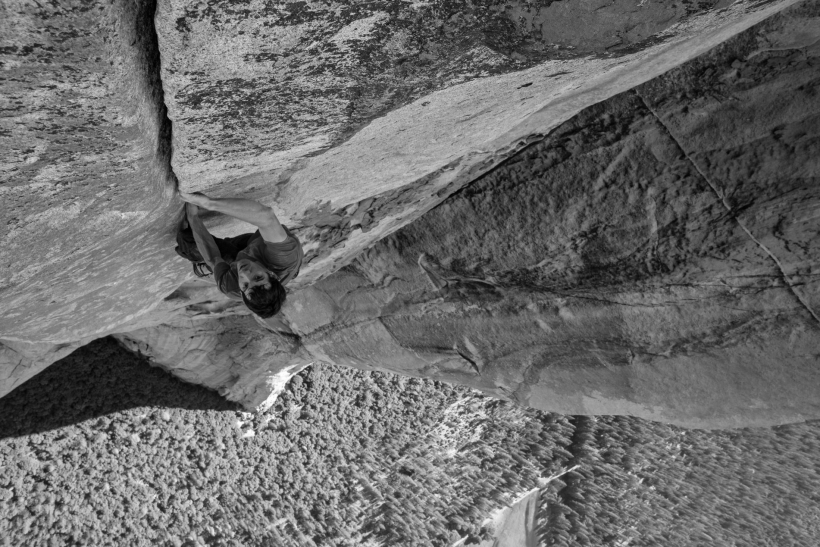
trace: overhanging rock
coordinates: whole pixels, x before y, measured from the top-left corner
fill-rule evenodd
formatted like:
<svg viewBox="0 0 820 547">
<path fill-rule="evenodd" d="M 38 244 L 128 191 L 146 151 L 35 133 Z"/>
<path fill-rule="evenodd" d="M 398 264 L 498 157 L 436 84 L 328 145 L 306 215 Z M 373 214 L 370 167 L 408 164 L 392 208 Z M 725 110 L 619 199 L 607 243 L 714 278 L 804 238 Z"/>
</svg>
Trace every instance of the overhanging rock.
<svg viewBox="0 0 820 547">
<path fill-rule="evenodd" d="M 250 409 L 265 410 L 271 406 L 290 378 L 310 364 L 314 360 L 301 346 L 297 338 L 271 332 L 259 324 L 249 315 L 235 315 L 222 318 L 211 318 L 194 321 L 184 316 L 155 327 L 149 327 L 114 336 L 122 345 L 147 357 L 153 362 L 184 380 L 217 390 L 228 399 L 240 402 Z"/>
<path fill-rule="evenodd" d="M 246 2 L 224 9 L 169 0 L 159 3 L 157 22 L 166 100 L 174 127 L 174 168 L 183 189 L 254 197 L 272 206 L 285 223 L 295 227 L 306 248 L 306 263 L 295 285 L 304 287 L 343 266 L 376 241 L 422 215 L 462 187 L 585 108 L 646 81 L 701 54 L 792 3 L 704 3 L 704 10 L 634 1 L 595 4 L 573 0 L 535 9 L 524 2 L 500 2 L 483 8 L 460 2 L 427 4 L 386 1 L 353 8 L 344 3 L 266 4 Z M 246 229 L 234 223 L 221 228 L 230 235 Z"/>
<path fill-rule="evenodd" d="M 703 59 L 607 104 L 608 113 L 585 108 L 653 78 L 796 2 L 714 4 L 700 13 L 627 1 L 601 7 L 608 18 L 582 13 L 587 3 L 568 1 L 530 12 L 513 3 L 509 12 L 476 12 L 455 2 L 440 13 L 404 3 L 332 12 L 307 2 L 294 13 L 254 4 L 224 8 L 160 2 L 157 19 L 158 44 L 152 40 L 151 3 L 43 6 L 12 4 L 3 60 L 15 116 L 5 119 L 4 206 L 0 340 L 5 346 L 1 394 L 36 372 L 67 347 L 104 334 L 141 332 L 140 340 L 170 339 L 154 327 L 187 322 L 204 337 L 226 332 L 220 321 L 243 323 L 219 296 L 175 291 L 192 276 L 172 250 L 178 202 L 172 202 L 173 165 L 185 189 L 254 197 L 271 204 L 304 240 L 309 257 L 286 313 L 294 337 L 312 356 L 457 380 L 540 407 L 571 412 L 625 412 L 688 424 L 774 423 L 814 415 L 797 383 L 814 388 L 816 289 L 816 183 L 816 100 L 814 96 L 817 15 L 810 4 L 774 19 Z M 778 351 L 805 376 L 779 376 L 780 403 L 767 395 L 740 400 L 764 384 L 747 363 L 768 369 Z M 692 406 L 713 397 L 719 381 L 740 387 L 735 403 Z M 500 342 L 507 323 L 521 326 L 514 351 Z M 574 16 L 589 23 L 580 34 L 556 25 Z M 255 366 L 239 363 L 245 377 L 230 384 L 252 386 Z M 681 391 L 678 370 L 703 383 Z M 222 235 L 246 228 L 212 221 Z M 142 348 L 161 361 L 170 355 L 154 346 Z M 174 125 L 172 160 L 165 102 Z M 421 253 L 435 288 L 416 264 Z M 533 143 L 503 169 L 494 167 Z M 380 343 L 364 353 L 367 336 Z M 202 360 L 214 373 L 214 355 Z"/>
<path fill-rule="evenodd" d="M 820 417 L 816 394 L 820 384 L 820 281 L 818 277 L 820 188 L 820 102 L 816 91 L 820 52 L 820 11 L 808 5 L 739 36 L 712 53 L 626 93 L 589 108 L 415 222 L 367 250 L 350 267 L 298 294 L 287 314 L 306 347 L 322 359 L 359 367 L 385 369 L 466 384 L 529 406 L 571 414 L 627 414 L 694 427 L 731 427 L 774 424 Z"/>
<path fill-rule="evenodd" d="M 152 2 L 95 3 L 71 1 L 47 4 L 12 0 L 0 8 L 0 55 L 3 115 L 0 122 L 0 334 L 5 353 L 16 366 L 0 366 L 0 395 L 42 369 L 69 349 L 129 324 L 178 286 L 185 272 L 184 265 L 172 260 L 171 231 L 177 206 L 170 207 L 175 184 L 170 169 L 169 127 L 162 99 Z"/>
<path fill-rule="evenodd" d="M 730 427 L 777 424 L 820 416 L 815 394 L 820 384 L 818 321 L 818 174 L 820 102 L 816 94 L 818 43 L 817 9 L 806 5 L 766 22 L 698 60 L 584 111 L 420 218 L 374 245 L 345 268 L 291 295 L 281 320 L 270 329 L 301 347 L 312 359 L 456 382 L 542 409 L 577 414 L 627 414 L 694 427 Z M 206 296 L 182 293 L 177 306 L 197 326 L 197 336 L 218 338 L 225 327 L 208 318 L 227 311 L 209 310 Z M 242 337 L 220 343 L 221 351 L 236 351 L 246 340 Z M 303 361 L 279 354 L 281 368 Z M 162 362 L 172 369 L 185 355 Z"/>
</svg>

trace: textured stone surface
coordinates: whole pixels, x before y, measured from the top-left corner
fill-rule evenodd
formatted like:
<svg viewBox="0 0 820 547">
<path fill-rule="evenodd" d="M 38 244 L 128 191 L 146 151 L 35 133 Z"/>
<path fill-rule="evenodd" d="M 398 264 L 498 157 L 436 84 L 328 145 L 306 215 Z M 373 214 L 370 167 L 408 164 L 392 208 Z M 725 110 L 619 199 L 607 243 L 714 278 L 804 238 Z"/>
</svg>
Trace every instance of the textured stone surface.
<svg viewBox="0 0 820 547">
<path fill-rule="evenodd" d="M 150 42 L 152 6 L 145 2 L 118 2 L 103 4 L 80 2 L 46 3 L 15 1 L 2 3 L 0 41 L 3 116 L 0 120 L 1 207 L 0 248 L 0 338 L 9 341 L 71 343 L 103 334 L 135 317 L 175 289 L 184 271 L 168 245 L 173 213 L 168 206 L 173 185 L 167 167 L 169 151 L 163 140 L 163 115 L 156 63 L 157 51 Z"/>
<path fill-rule="evenodd" d="M 186 184 L 223 183 L 264 170 L 287 174 L 302 167 L 293 161 L 344 141 L 369 121 L 436 91 L 485 76 L 511 73 L 535 66 L 609 52 L 621 57 L 624 47 L 645 48 L 647 39 L 686 19 L 714 7 L 714 1 L 689 6 L 621 0 L 613 3 L 570 1 L 541 6 L 523 2 L 489 2 L 478 4 L 456 0 L 433 3 L 411 3 L 388 0 L 350 6 L 347 2 L 261 2 L 251 0 L 225 4 L 160 1 L 157 22 L 163 57 L 163 77 L 175 126 L 174 167 Z M 437 100 L 425 98 L 427 110 L 437 110 Z M 466 117 L 464 109 L 448 109 L 453 117 Z M 544 90 L 528 89 L 529 98 L 543 94 Z"/>
<path fill-rule="evenodd" d="M 816 7 L 796 9 L 736 38 L 714 52 L 649 83 L 587 109 L 413 223 L 376 244 L 343 270 L 292 294 L 265 348 L 284 335 L 294 348 L 277 354 L 281 366 L 306 360 L 296 347 L 318 360 L 462 383 L 537 408 L 577 414 L 629 414 L 696 427 L 726 427 L 780 423 L 820 416 L 815 394 L 820 384 L 818 362 L 817 279 L 818 203 L 817 65 Z M 214 347 L 213 354 L 236 351 L 245 339 L 226 339 L 221 332 L 235 328 L 210 316 L 235 313 L 204 287 L 187 286 L 172 295 L 156 313 L 158 319 L 176 312 L 192 317 L 139 333 L 143 349 L 171 369 L 195 360 L 218 377 L 218 359 L 188 352 L 182 340 L 194 335 L 197 348 Z M 256 324 L 243 320 L 253 342 L 264 339 Z M 756 185 L 743 191 L 725 191 L 739 184 Z"/>
<path fill-rule="evenodd" d="M 480 543 L 478 547 L 537 547 L 539 543 L 537 531 L 537 519 L 540 491 L 535 489 L 514 502 L 509 506 L 490 515 L 496 528 L 493 537 Z"/>
<path fill-rule="evenodd" d="M 818 416 L 820 333 L 817 320 L 818 160 L 818 19 L 817 7 L 807 6 L 741 36 L 710 54 L 651 82 L 587 110 L 409 226 L 375 245 L 346 269 L 298 294 L 285 314 L 307 348 L 321 359 L 366 368 L 380 368 L 463 383 L 540 408 L 576 414 L 621 413 L 697 427 L 726 427 L 780 423 Z"/>
<path fill-rule="evenodd" d="M 295 338 L 273 333 L 259 325 L 249 314 L 218 319 L 192 320 L 186 317 L 155 327 L 136 330 L 114 336 L 125 347 L 148 357 L 151 361 L 186 381 L 218 390 L 227 399 L 240 402 L 250 409 L 265 410 L 270 407 L 289 379 L 313 361 Z"/>
<path fill-rule="evenodd" d="M 155 44 L 150 3 L 48 5 L 20 2 L 3 6 L 3 168 L 2 277 L 0 393 L 5 393 L 74 346 L 110 332 L 182 377 L 207 384 L 252 407 L 263 405 L 275 373 L 316 359 L 457 381 L 537 407 L 571 413 L 625 413 L 700 427 L 776 423 L 817 416 L 817 163 L 817 8 L 808 1 L 663 77 L 651 79 L 796 2 L 701 3 L 697 9 L 622 1 L 604 5 L 569 1 L 531 9 L 512 3 L 505 13 L 458 3 L 435 6 L 386 3 L 353 9 L 327 4 L 159 4 Z M 172 253 L 177 208 L 171 164 L 185 188 L 254 197 L 273 205 L 306 243 L 307 262 L 282 319 L 265 331 L 239 308 L 192 278 L 187 264 Z M 172 162 L 159 69 L 174 129 Z M 213 218 L 214 230 L 229 234 L 246 228 Z M 634 90 L 588 107 L 649 80 Z"/>
<path fill-rule="evenodd" d="M 34 343 L 6 341 L 0 344 L 0 370 L 2 370 L 2 378 L 3 394 L 7 393 L 31 378 L 48 366 L 68 355 L 92 340 L 81 340 L 73 343 L 61 344 L 53 344 L 48 342 Z"/>
<path fill-rule="evenodd" d="M 159 3 L 158 28 L 166 100 L 174 127 L 174 169 L 183 188 L 225 195 L 246 193 L 272 206 L 306 243 L 306 262 L 297 284 L 303 287 L 351 261 L 358 253 L 440 203 L 446 197 L 587 106 L 643 82 L 703 52 L 788 4 L 734 3 L 730 8 L 710 2 L 672 7 L 626 0 L 604 5 L 573 0 L 541 8 L 518 2 L 410 4 L 388 0 L 350 8 L 336 3 L 273 4 L 240 1 L 227 9 L 169 1 Z M 243 227 L 229 224 L 221 227 L 225 234 L 239 233 Z"/>
<path fill-rule="evenodd" d="M 185 271 L 169 245 L 174 212 L 169 206 L 173 183 L 168 167 L 169 147 L 157 67 L 158 57 L 152 26 L 153 5 L 149 2 L 115 2 L 107 4 L 73 1 L 47 4 L 31 1 L 9 1 L 0 6 L 0 195 L 0 340 L 1 348 L 0 395 L 6 392 L 79 345 L 131 322 L 175 289 Z"/>
<path fill-rule="evenodd" d="M 335 251 L 337 255 L 305 269 L 301 284 L 326 275 L 365 246 L 444 199 L 435 193 L 454 182 L 456 187 L 511 153 L 506 144 L 482 147 L 480 156 L 454 164 L 464 151 L 448 150 L 455 141 L 472 148 L 477 139 L 454 133 L 442 141 L 436 132 L 449 129 L 440 112 L 460 116 L 459 131 L 486 141 L 483 127 L 512 127 L 538 108 L 527 104 L 563 96 L 573 88 L 552 70 L 556 61 L 569 63 L 560 72 L 590 73 L 579 53 L 530 36 L 531 26 L 516 27 L 522 14 L 499 16 L 496 11 L 454 3 L 434 14 L 429 7 L 386 2 L 378 17 L 364 8 L 343 9 L 338 17 L 321 7 L 297 4 L 205 6 L 178 7 L 161 2 L 158 15 L 166 97 L 160 85 L 160 58 L 153 24 L 155 4 L 149 1 L 102 3 L 67 2 L 46 6 L 29 0 L 3 3 L 2 63 L 3 107 L 2 131 L 3 221 L 0 225 L 1 340 L 62 344 L 114 332 L 144 315 L 183 281 L 184 266 L 171 251 L 175 205 L 170 204 L 170 129 L 163 102 L 170 104 L 175 122 L 175 165 L 188 185 L 187 173 L 208 158 L 191 155 L 184 136 L 200 134 L 227 155 L 224 163 L 206 166 L 223 184 L 218 193 L 237 193 L 283 202 L 289 219 L 306 219 L 300 235 L 314 252 L 311 260 Z M 298 110 L 323 88 L 339 93 L 309 119 L 297 116 L 290 126 L 299 136 L 280 142 L 276 151 L 301 158 L 318 120 L 329 119 L 346 92 L 310 75 L 314 63 L 379 95 L 344 104 L 357 105 L 328 143 L 358 137 L 359 146 L 299 165 L 304 179 L 271 188 L 270 171 L 256 169 L 244 147 L 253 146 L 254 121 L 237 108 L 214 111 L 212 118 L 188 117 L 179 109 L 227 103 L 216 92 L 223 71 L 233 71 L 259 92 L 248 100 L 258 112 L 281 112 L 282 101 L 261 82 L 280 63 L 279 48 L 292 58 L 286 74 L 306 74 L 307 87 L 287 83 L 289 105 Z M 647 62 L 641 79 L 697 52 L 684 44 L 696 34 L 702 37 L 701 49 L 789 4 L 781 1 L 759 9 L 743 3 L 731 12 L 710 11 L 692 28 L 668 38 L 664 60 Z M 448 88 L 471 78 L 473 86 L 433 98 L 397 115 L 391 110 L 435 89 Z M 506 52 L 504 64 L 494 72 L 471 52 L 486 42 Z M 652 29 L 683 20 L 713 6 L 706 2 L 699 11 L 666 13 L 647 10 Z M 428 147 L 438 155 L 443 149 L 446 161 L 435 160 L 433 185 L 427 167 L 412 167 Z M 394 72 L 383 70 L 407 40 L 412 53 Z M 287 131 L 279 119 L 261 117 L 259 122 L 271 138 Z M 380 29 L 365 53 L 356 43 L 369 24 Z M 576 109 L 615 92 L 606 86 L 571 108 Z M 265 183 L 240 177 L 235 166 L 248 165 Z M 386 113 L 365 135 L 353 134 L 363 123 Z M 355 159 L 361 151 L 390 156 L 391 166 L 373 156 Z M 519 74 L 515 79 L 478 78 L 495 73 Z M 336 216 L 332 204 L 344 206 L 349 218 Z M 563 83 L 540 89 L 551 74 Z M 388 98 L 397 81 L 403 84 L 395 100 Z M 329 191 L 313 179 L 335 180 Z M 340 56 L 355 62 L 360 71 L 347 68 Z M 374 147 L 374 135 L 380 145 L 396 140 L 381 152 Z M 218 127 L 233 146 L 210 132 Z M 585 53 L 603 51 L 593 40 Z M 315 37 L 321 55 L 309 47 Z M 375 77 L 387 83 L 371 86 Z M 251 20 L 251 8 L 261 12 Z M 279 196 L 284 189 L 294 197 Z"/>
</svg>

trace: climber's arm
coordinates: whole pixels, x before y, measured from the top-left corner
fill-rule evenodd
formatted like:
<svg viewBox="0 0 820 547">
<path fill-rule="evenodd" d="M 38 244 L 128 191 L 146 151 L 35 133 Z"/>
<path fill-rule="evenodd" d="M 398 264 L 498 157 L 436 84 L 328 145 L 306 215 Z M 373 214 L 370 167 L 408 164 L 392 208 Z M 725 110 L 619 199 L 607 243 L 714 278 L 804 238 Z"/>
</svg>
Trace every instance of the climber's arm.
<svg viewBox="0 0 820 547">
<path fill-rule="evenodd" d="M 212 198 L 200 193 L 186 193 L 180 192 L 180 196 L 185 201 L 206 209 L 222 213 L 257 226 L 262 236 L 265 241 L 275 243 L 285 241 L 288 236 L 280 222 L 271 208 L 253 200 L 240 198 Z"/>
<path fill-rule="evenodd" d="M 186 206 L 187 219 L 192 231 L 199 251 L 205 261 L 213 270 L 218 263 L 224 261 L 213 237 L 208 231 L 201 219 L 199 215 L 197 206 L 189 203 Z"/>
</svg>

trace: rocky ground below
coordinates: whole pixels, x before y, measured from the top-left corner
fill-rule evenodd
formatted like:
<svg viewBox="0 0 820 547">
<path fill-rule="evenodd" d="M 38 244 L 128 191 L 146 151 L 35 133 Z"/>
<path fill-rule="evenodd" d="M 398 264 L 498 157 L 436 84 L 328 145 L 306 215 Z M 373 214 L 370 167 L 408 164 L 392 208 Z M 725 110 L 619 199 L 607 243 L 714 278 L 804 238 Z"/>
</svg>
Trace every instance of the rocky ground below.
<svg viewBox="0 0 820 547">
<path fill-rule="evenodd" d="M 530 410 L 440 383 L 332 366 L 311 367 L 294 378 L 276 404 L 267 412 L 252 416 L 205 388 L 182 383 L 106 338 L 79 349 L 0 401 L 0 545 L 313 545 L 332 546 L 389 545 L 403 546 L 473 544 L 492 537 L 497 523 L 491 517 L 525 491 L 541 488 L 536 520 L 527 533 L 545 545 L 812 545 L 820 535 L 820 421 L 770 428 L 716 431 L 688 430 L 632 418 L 563 416 Z M 576 470 L 546 485 L 544 478 L 576 466 Z"/>
</svg>

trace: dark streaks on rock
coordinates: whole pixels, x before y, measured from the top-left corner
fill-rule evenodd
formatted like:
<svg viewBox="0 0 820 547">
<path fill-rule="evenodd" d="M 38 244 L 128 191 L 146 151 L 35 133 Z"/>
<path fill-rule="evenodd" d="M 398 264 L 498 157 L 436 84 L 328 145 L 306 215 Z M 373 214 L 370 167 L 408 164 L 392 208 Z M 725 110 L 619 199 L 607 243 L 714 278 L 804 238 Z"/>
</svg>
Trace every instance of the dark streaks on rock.
<svg viewBox="0 0 820 547">
<path fill-rule="evenodd" d="M 795 357 L 794 375 L 813 386 L 811 337 L 762 245 L 777 257 L 796 290 L 817 310 L 813 207 L 816 199 L 810 169 L 789 168 L 787 158 L 816 156 L 813 124 L 787 108 L 761 104 L 761 96 L 775 89 L 813 113 L 814 49 L 810 19 L 781 18 L 800 32 L 765 27 L 736 41 L 733 54 L 695 64 L 641 93 L 658 117 L 630 94 L 581 110 L 677 65 L 793 1 L 756 11 L 743 1 L 716 17 L 720 4 L 599 3 L 573 0 L 543 4 L 451 1 L 431 4 L 381 1 L 357 4 L 306 2 L 162 2 L 137 2 L 49 4 L 17 13 L 3 59 L 14 115 L 2 119 L 11 152 L 0 192 L 13 215 L 0 228 L 3 276 L 2 355 L 15 375 L 2 385 L 17 385 L 47 360 L 81 340 L 114 332 L 156 357 L 169 348 L 184 348 L 168 366 L 178 374 L 231 389 L 264 382 L 305 357 L 435 376 L 510 395 L 524 404 L 551 404 L 571 412 L 615 411 L 708 425 L 724 410 L 717 401 L 696 410 L 686 402 L 711 395 L 703 384 L 725 385 L 778 352 Z M 268 326 L 287 335 L 264 371 L 223 357 L 221 350 L 243 349 L 242 328 L 264 340 L 268 331 L 212 294 L 168 298 L 190 267 L 171 252 L 176 205 L 168 203 L 175 181 L 169 158 L 186 189 L 251 197 L 273 205 L 305 241 L 308 262 L 294 286 L 286 323 Z M 761 244 L 754 245 L 694 166 L 714 181 L 727 181 L 733 212 Z M 801 409 L 779 407 L 748 418 L 767 423 L 803 416 Z M 760 389 L 768 370 L 754 370 L 758 382 L 744 392 L 756 405 L 779 404 Z M 693 161 L 688 161 L 657 120 L 677 119 L 674 134 Z M 195 331 L 197 344 L 171 344 Z M 684 387 L 675 393 L 668 378 L 679 376 Z M 174 157 L 170 159 L 170 117 L 174 123 Z M 618 47 L 648 48 L 623 57 Z M 645 42 L 662 36 L 676 47 Z M 755 336 L 772 342 L 761 349 Z"/>
<path fill-rule="evenodd" d="M 644 86 L 587 109 L 469 185 L 452 194 L 442 204 L 361 254 L 348 269 L 317 283 L 323 301 L 305 297 L 299 309 L 325 310 L 310 320 L 303 311 L 285 310 L 303 344 L 323 359 L 364 368 L 385 367 L 406 374 L 431 374 L 448 381 L 464 382 L 453 367 L 439 365 L 455 350 L 467 366 L 481 356 L 480 374 L 467 382 L 474 388 L 541 408 L 577 413 L 624 413 L 701 427 L 772 423 L 817 415 L 816 323 L 793 296 L 800 289 L 807 301 L 817 297 L 818 285 L 811 254 L 818 229 L 816 215 L 805 214 L 797 225 L 790 215 L 817 201 L 817 192 L 806 189 L 803 172 L 817 154 L 818 141 L 797 128 L 820 107 L 815 98 L 792 91 L 815 77 L 811 64 L 762 64 L 754 82 L 724 83 L 720 68 L 749 57 L 785 18 L 765 23 L 711 54 Z M 743 207 L 729 208 L 704 175 L 704 166 L 731 175 L 725 184 L 737 189 L 752 166 L 760 165 L 766 173 L 751 172 L 756 192 L 742 191 Z M 792 254 L 778 268 L 764 248 L 785 239 Z M 783 152 L 771 153 L 771 133 L 795 139 L 778 145 Z M 738 110 L 758 114 L 744 125 L 730 119 Z M 667 127 L 686 130 L 686 143 L 668 134 Z M 715 82 L 722 95 L 709 94 L 707 82 Z M 365 317 L 380 317 L 380 329 L 374 329 Z M 789 287 L 783 274 L 788 266 L 794 273 Z M 738 101 L 724 102 L 721 95 L 738 96 Z M 359 214 L 361 203 L 347 214 Z M 765 165 L 776 160 L 780 169 Z"/>
<path fill-rule="evenodd" d="M 749 229 L 737 215 L 736 210 L 728 201 L 727 198 L 720 189 L 702 170 L 694 160 L 690 157 L 677 140 L 672 132 L 663 122 L 639 94 L 637 94 L 645 105 L 666 130 L 670 137 L 674 140 L 676 145 L 681 149 L 682 153 L 707 183 L 721 201 L 729 214 L 738 224 L 745 233 L 773 260 L 781 274 L 783 280 L 786 286 L 790 288 L 795 297 L 812 317 L 820 324 L 820 317 L 800 293 L 795 291 L 791 281 L 782 264 L 775 254 L 755 237 Z"/>
<path fill-rule="evenodd" d="M 629 55 L 670 38 L 656 35 L 675 23 L 713 9 L 713 1 L 668 6 L 660 4 L 637 5 L 631 0 L 591 6 L 577 0 L 548 3 L 447 0 L 433 3 L 380 0 L 361 4 L 269 2 L 261 5 L 246 1 L 216 5 L 183 5 L 173 1 L 161 4 L 161 39 L 167 52 L 164 65 L 174 118 L 200 128 L 200 136 L 189 134 L 177 138 L 177 145 L 187 164 L 203 152 L 194 142 L 229 142 L 232 134 L 246 127 L 278 127 L 278 131 L 263 137 L 266 150 L 281 151 L 295 143 L 322 139 L 317 151 L 343 143 L 371 121 L 435 91 L 475 79 L 527 69 L 547 60 L 575 59 L 588 55 Z M 254 161 L 262 161 L 241 148 L 235 151 Z M 225 33 L 233 33 L 231 48 L 225 42 Z M 243 89 L 254 89 L 254 96 L 243 96 Z M 206 70 L 191 71 L 192 65 Z M 239 78 L 223 78 L 232 73 Z"/>
</svg>

